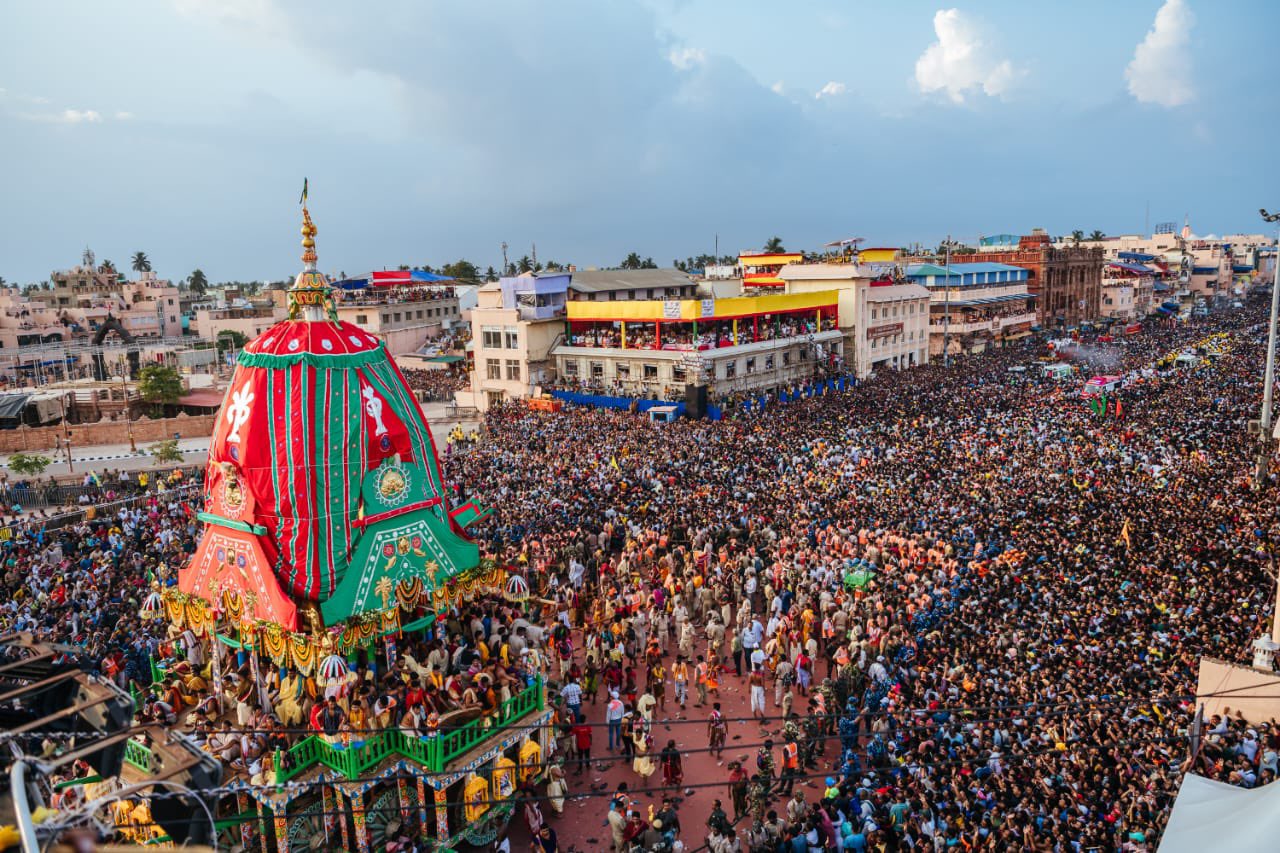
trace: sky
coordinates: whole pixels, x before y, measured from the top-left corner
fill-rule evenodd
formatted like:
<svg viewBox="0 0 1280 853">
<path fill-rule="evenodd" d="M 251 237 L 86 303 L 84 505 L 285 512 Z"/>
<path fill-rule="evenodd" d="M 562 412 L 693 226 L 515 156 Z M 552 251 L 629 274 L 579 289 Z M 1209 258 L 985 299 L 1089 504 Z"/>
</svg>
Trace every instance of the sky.
<svg viewBox="0 0 1280 853">
<path fill-rule="evenodd" d="M 284 278 L 299 269 L 297 196 L 307 176 L 321 268 L 333 274 L 458 260 L 499 267 L 504 240 L 511 255 L 595 266 L 615 265 L 632 250 L 663 264 L 719 248 L 722 254 L 758 248 L 774 234 L 794 250 L 857 235 L 872 245 L 904 245 L 1031 230 L 1138 233 L 1147 222 L 1190 220 L 1197 234 L 1261 231 L 1258 207 L 1280 207 L 1280 190 L 1265 147 L 1280 129 L 1272 91 L 1280 4 L 1270 0 L 1081 0 L 1072 3 L 972 0 L 961 5 L 915 0 L 535 0 L 334 2 L 330 0 L 51 0 L 0 3 L 0 199 L 0 275 L 13 284 L 37 281 L 78 262 L 85 246 L 124 269 L 134 251 L 146 251 L 160 276 L 182 280 L 197 266 L 213 281 Z"/>
</svg>

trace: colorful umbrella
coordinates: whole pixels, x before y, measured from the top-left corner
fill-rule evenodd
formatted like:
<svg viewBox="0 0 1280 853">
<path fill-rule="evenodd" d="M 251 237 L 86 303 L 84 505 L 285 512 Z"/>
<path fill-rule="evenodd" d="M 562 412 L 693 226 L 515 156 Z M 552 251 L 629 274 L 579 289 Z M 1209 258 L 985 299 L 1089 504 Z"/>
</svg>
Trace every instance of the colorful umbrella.
<svg viewBox="0 0 1280 853">
<path fill-rule="evenodd" d="M 338 680 L 342 679 L 349 671 L 349 667 L 346 659 L 337 654 L 333 654 L 326 657 L 321 663 L 319 671 L 322 678 Z"/>
</svg>

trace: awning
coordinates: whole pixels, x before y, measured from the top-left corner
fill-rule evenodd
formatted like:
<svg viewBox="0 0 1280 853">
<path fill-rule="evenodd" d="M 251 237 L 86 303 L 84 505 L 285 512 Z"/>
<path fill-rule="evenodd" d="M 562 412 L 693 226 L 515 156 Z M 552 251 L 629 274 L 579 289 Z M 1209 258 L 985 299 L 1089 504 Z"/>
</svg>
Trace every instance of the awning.
<svg viewBox="0 0 1280 853">
<path fill-rule="evenodd" d="M 0 419 L 11 419 L 18 418 L 24 410 L 31 395 L 23 393 L 0 394 Z"/>
<path fill-rule="evenodd" d="M 1156 260 L 1157 256 L 1153 254 L 1133 251 L 1121 251 L 1117 253 L 1117 257 L 1122 260 L 1127 261 L 1148 262 Z"/>
<path fill-rule="evenodd" d="M 1198 853 L 1202 851 L 1219 849 L 1242 853 L 1250 853 L 1276 850 L 1276 837 L 1280 834 L 1280 785 L 1271 784 L 1252 789 L 1245 789 L 1190 773 L 1184 775 L 1159 847 L 1160 853 Z"/>
<path fill-rule="evenodd" d="M 177 399 L 177 405 L 184 406 L 215 409 L 221 406 L 225 392 L 217 389 L 194 389 Z"/>
<path fill-rule="evenodd" d="M 424 360 L 426 363 L 445 364 L 453 364 L 464 360 L 464 356 L 452 355 L 439 355 Z"/>
<path fill-rule="evenodd" d="M 1107 266 L 1114 269 L 1121 269 L 1140 274 L 1153 274 L 1153 270 L 1140 263 L 1133 263 L 1118 261 L 1108 262 Z"/>
<path fill-rule="evenodd" d="M 374 286 L 387 286 L 416 283 L 433 283 L 453 281 L 450 277 L 418 270 L 395 270 L 393 271 L 375 271 L 369 274 L 368 279 Z"/>
</svg>

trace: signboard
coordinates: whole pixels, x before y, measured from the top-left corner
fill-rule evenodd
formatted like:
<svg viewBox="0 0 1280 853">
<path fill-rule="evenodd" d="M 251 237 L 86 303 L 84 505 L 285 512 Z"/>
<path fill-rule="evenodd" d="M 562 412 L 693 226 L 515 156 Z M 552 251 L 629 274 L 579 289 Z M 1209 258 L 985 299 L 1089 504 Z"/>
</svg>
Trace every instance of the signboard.
<svg viewBox="0 0 1280 853">
<path fill-rule="evenodd" d="M 664 319 L 677 320 L 681 318 L 681 304 L 679 300 L 666 300 L 663 304 L 663 313 Z"/>
<path fill-rule="evenodd" d="M 903 329 L 903 323 L 897 323 L 868 327 L 866 335 L 867 339 L 876 339 L 890 336 L 901 333 Z"/>
<path fill-rule="evenodd" d="M 715 314 L 715 299 L 703 299 L 701 302 L 701 317 L 713 317 Z"/>
</svg>

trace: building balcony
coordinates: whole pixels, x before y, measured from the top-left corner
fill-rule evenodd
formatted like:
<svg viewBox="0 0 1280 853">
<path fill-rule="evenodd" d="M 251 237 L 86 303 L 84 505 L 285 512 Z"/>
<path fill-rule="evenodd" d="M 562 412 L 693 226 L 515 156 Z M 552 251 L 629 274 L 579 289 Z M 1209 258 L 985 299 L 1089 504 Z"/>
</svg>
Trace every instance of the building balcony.
<svg viewBox="0 0 1280 853">
<path fill-rule="evenodd" d="M 949 331 L 953 334 L 965 334 L 983 332 L 988 332 L 992 334 L 999 334 L 1009 329 L 1023 324 L 1034 325 L 1037 321 L 1037 316 L 1035 312 L 1026 312 L 1021 314 L 967 322 L 955 321 L 951 322 Z M 929 328 L 930 334 L 943 334 L 948 330 L 945 322 L 939 320 L 931 322 Z"/>
<path fill-rule="evenodd" d="M 558 344 L 552 352 L 556 356 L 608 358 L 651 358 L 665 360 L 678 360 L 696 355 L 704 359 L 726 358 L 766 353 L 789 346 L 811 342 L 818 343 L 840 340 L 844 334 L 837 329 L 802 335 L 767 339 L 759 341 L 743 341 L 736 345 L 714 347 L 705 345 L 696 348 L 693 344 L 675 343 L 664 343 L 663 348 L 645 347 L 601 347 Z"/>
</svg>

